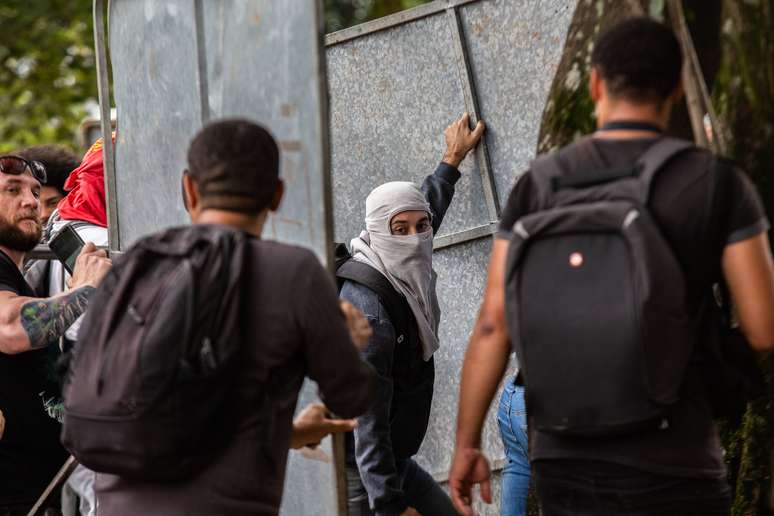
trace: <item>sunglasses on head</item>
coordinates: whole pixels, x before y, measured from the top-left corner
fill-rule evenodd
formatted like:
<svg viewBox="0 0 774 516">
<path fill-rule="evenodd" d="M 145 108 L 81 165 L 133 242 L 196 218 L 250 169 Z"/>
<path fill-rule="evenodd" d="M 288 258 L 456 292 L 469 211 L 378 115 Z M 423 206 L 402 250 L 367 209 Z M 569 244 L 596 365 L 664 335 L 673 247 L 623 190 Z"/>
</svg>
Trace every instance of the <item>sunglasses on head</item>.
<svg viewBox="0 0 774 516">
<path fill-rule="evenodd" d="M 34 178 L 42 184 L 46 184 L 47 176 L 45 168 L 40 162 L 27 160 L 19 156 L 11 155 L 0 156 L 0 173 L 12 175 L 21 175 L 29 171 Z"/>
</svg>

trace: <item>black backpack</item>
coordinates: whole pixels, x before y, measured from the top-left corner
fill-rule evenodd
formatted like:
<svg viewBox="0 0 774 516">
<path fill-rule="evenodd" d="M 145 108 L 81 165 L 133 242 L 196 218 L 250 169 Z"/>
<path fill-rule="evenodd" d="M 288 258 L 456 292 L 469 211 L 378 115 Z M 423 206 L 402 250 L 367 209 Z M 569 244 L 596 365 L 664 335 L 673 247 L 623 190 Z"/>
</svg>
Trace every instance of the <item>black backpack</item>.
<svg viewBox="0 0 774 516">
<path fill-rule="evenodd" d="M 684 273 L 648 210 L 648 201 L 653 178 L 671 159 L 694 145 L 682 140 L 661 138 L 644 153 L 634 167 L 618 170 L 595 170 L 587 173 L 567 174 L 557 153 L 538 158 L 532 165 L 532 176 L 541 210 L 521 218 L 515 223 L 507 261 L 506 284 L 507 320 L 524 381 L 531 423 L 537 430 L 564 435 L 596 436 L 632 433 L 643 428 L 667 427 L 666 410 L 675 403 L 694 346 L 695 326 L 687 311 Z M 588 139 L 579 142 L 581 152 L 596 153 L 593 142 Z"/>
<path fill-rule="evenodd" d="M 64 388 L 65 408 L 62 442 L 80 463 L 95 471 L 148 480 L 173 480 L 187 477 L 203 467 L 234 430 L 234 417 L 230 417 L 232 392 L 240 353 L 240 280 L 249 247 L 249 234 L 219 226 L 191 226 L 171 229 L 142 239 L 117 261 L 90 301 L 90 307 L 81 326 L 69 376 Z"/>
</svg>

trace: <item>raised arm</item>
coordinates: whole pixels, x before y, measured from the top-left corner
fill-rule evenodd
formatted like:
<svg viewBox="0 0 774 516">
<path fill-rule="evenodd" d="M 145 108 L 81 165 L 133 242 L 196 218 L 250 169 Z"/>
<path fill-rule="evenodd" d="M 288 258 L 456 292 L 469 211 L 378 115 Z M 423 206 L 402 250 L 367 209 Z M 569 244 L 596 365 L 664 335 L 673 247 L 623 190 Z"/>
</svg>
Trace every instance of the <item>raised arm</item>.
<svg viewBox="0 0 774 516">
<path fill-rule="evenodd" d="M 433 217 L 432 224 L 434 233 L 437 233 L 453 197 L 456 183 L 461 175 L 458 169 L 459 165 L 471 150 L 476 147 L 485 129 L 484 121 L 479 121 L 474 130 L 470 130 L 470 117 L 467 113 L 447 127 L 444 133 L 447 147 L 442 160 L 433 174 L 426 177 L 421 188 L 430 205 Z"/>
<path fill-rule="evenodd" d="M 7 354 L 16 354 L 42 348 L 59 338 L 76 319 L 85 312 L 90 297 L 110 267 L 110 262 L 106 257 L 104 251 L 99 251 L 91 244 L 87 244 L 77 260 L 73 278 L 71 284 L 72 290 L 50 298 L 34 298 L 21 296 L 9 291 L 0 292 L 0 352 Z"/>
</svg>

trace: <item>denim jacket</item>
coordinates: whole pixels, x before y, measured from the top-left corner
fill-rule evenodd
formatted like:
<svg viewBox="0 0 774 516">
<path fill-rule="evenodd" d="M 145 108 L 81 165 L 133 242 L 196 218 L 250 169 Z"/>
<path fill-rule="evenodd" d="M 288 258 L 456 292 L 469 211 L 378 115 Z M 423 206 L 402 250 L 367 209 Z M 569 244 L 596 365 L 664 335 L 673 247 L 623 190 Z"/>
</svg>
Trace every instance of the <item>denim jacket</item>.
<svg viewBox="0 0 774 516">
<path fill-rule="evenodd" d="M 373 334 L 362 357 L 373 366 L 377 373 L 373 405 L 365 414 L 358 418 L 358 427 L 354 432 L 354 443 L 348 439 L 347 463 L 356 463 L 364 486 L 376 515 L 397 515 L 408 507 L 403 494 L 397 463 L 414 455 L 418 450 L 426 433 L 432 400 L 434 377 L 434 362 L 432 358 L 427 363 L 423 360 L 415 321 L 412 325 L 413 336 L 398 336 L 386 310 L 381 304 L 376 293 L 363 285 L 346 280 L 339 296 L 350 302 L 364 313 L 372 326 Z M 460 172 L 442 162 L 433 174 L 425 179 L 421 188 L 431 206 L 433 231 L 437 232 L 454 194 L 454 186 L 460 177 Z M 399 361 L 402 370 L 398 375 L 394 369 Z"/>
</svg>

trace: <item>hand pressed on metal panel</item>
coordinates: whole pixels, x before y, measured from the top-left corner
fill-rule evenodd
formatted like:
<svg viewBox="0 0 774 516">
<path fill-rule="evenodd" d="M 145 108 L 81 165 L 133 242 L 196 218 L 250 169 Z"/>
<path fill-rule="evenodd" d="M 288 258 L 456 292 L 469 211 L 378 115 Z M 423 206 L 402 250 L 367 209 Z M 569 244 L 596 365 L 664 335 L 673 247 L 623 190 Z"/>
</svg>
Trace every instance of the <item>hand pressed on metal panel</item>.
<svg viewBox="0 0 774 516">
<path fill-rule="evenodd" d="M 449 480 L 452 501 L 456 509 L 464 516 L 475 516 L 472 506 L 472 489 L 475 484 L 479 484 L 481 497 L 486 504 L 492 504 L 491 487 L 490 482 L 491 472 L 488 460 L 479 449 L 468 448 L 464 449 L 456 449 L 450 473 Z"/>
<path fill-rule="evenodd" d="M 444 134 L 447 148 L 442 161 L 456 168 L 457 168 L 468 153 L 476 147 L 485 129 L 485 123 L 480 120 L 472 131 L 470 128 L 470 115 L 466 112 L 461 118 L 455 121 L 445 129 Z"/>
<path fill-rule="evenodd" d="M 313 447 L 319 445 L 323 438 L 331 434 L 349 432 L 353 430 L 357 427 L 357 423 L 355 419 L 347 420 L 343 420 L 331 419 L 327 408 L 321 404 L 310 404 L 301 411 L 298 416 L 294 419 L 291 440 L 291 448 L 296 449 L 304 447 Z"/>
<path fill-rule="evenodd" d="M 355 345 L 362 351 L 365 347 L 373 334 L 373 331 L 369 322 L 363 313 L 348 301 L 340 300 L 340 308 L 345 317 L 347 326 L 349 330 L 351 338 Z"/>
</svg>

